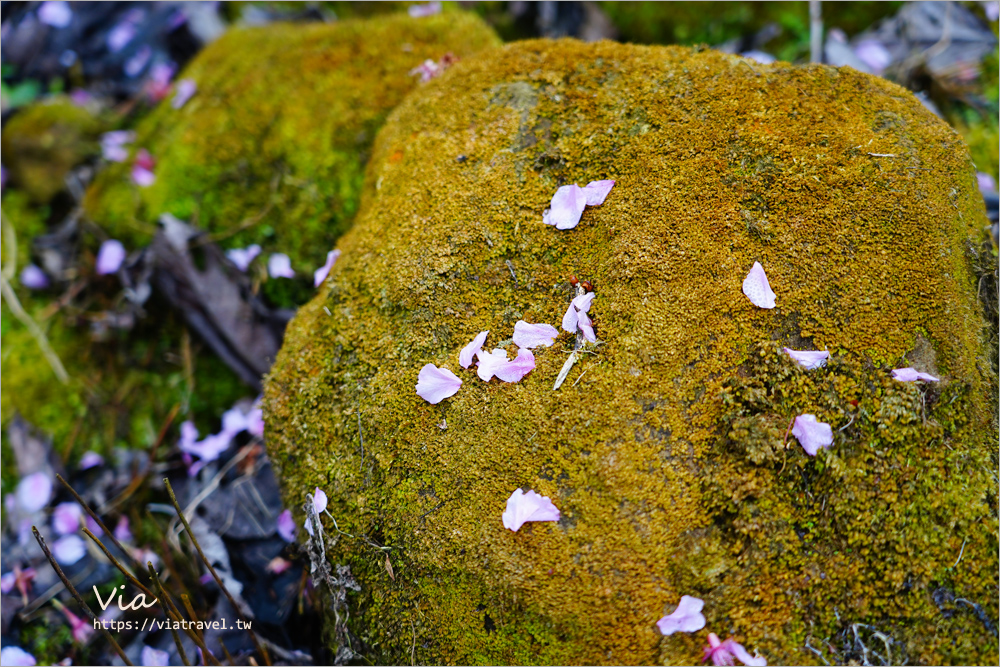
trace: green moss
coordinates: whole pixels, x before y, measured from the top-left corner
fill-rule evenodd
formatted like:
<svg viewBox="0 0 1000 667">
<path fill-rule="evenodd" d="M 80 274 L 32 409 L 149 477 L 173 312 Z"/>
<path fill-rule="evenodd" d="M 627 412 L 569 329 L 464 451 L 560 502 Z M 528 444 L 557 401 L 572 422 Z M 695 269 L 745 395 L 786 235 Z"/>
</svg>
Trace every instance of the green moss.
<svg viewBox="0 0 1000 667">
<path fill-rule="evenodd" d="M 514 44 L 460 64 L 401 103 L 379 135 L 367 173 L 357 224 L 338 244 L 343 253 L 326 286 L 294 319 L 264 392 L 268 442 L 289 506 L 298 507 L 314 486 L 324 488 L 343 536 L 328 549 L 332 561 L 350 564 L 363 589 L 349 598 L 354 631 L 372 662 L 501 663 L 693 663 L 708 632 L 731 633 L 776 664 L 819 660 L 803 648 L 808 637 L 832 637 L 849 621 L 886 629 L 914 662 L 984 662 L 995 657 L 997 642 L 969 612 L 943 617 L 931 599 L 939 585 L 990 609 L 996 607 L 997 517 L 989 463 L 996 454 L 996 377 L 990 368 L 969 240 L 986 224 L 971 161 L 961 138 L 901 88 L 878 78 L 823 66 L 753 65 L 723 54 L 674 48 L 536 41 Z M 564 332 L 553 347 L 535 349 L 536 369 L 518 384 L 485 383 L 456 363 L 459 350 L 480 331 L 490 330 L 489 346 L 509 338 L 517 319 L 558 324 L 572 296 L 569 275 L 593 281 L 597 294 L 591 312 L 602 345 L 588 350 L 558 392 L 551 387 L 573 343 Z M 558 231 L 540 222 L 557 186 L 604 178 L 618 181 L 604 205 L 588 209 L 574 230 Z M 563 519 L 507 532 L 499 520 L 507 499 L 518 486 L 552 497 Z M 835 446 L 814 460 L 781 441 L 791 415 L 807 410 L 832 423 Z M 654 624 L 685 593 L 704 598 L 708 626 L 702 633 L 662 638 Z M 428 362 L 451 369 L 465 381 L 458 394 L 434 407 L 415 395 L 416 374 Z M 778 296 L 775 310 L 756 309 L 740 292 L 753 261 L 761 261 Z M 776 351 L 777 345 L 834 352 L 830 368 L 806 374 Z M 939 386 L 900 385 L 889 380 L 887 369 L 912 363 L 945 379 Z M 390 547 L 394 581 L 372 543 Z"/>
<path fill-rule="evenodd" d="M 65 187 L 65 178 L 71 168 L 98 152 L 97 136 L 107 128 L 107 123 L 83 108 L 72 104 L 66 97 L 53 97 L 17 112 L 3 128 L 2 145 L 5 166 L 10 172 L 12 183 L 26 192 L 36 202 L 45 203 Z"/>
<path fill-rule="evenodd" d="M 257 29 L 235 29 L 204 50 L 179 77 L 195 79 L 199 92 L 179 111 L 164 103 L 138 126 L 136 146 L 146 147 L 156 159 L 156 184 L 140 189 L 129 181 L 129 164 L 113 165 L 99 176 L 86 197 L 86 213 L 115 236 L 135 245 L 147 242 L 155 230 L 153 224 L 160 214 L 170 212 L 216 234 L 224 247 L 242 247 L 257 242 L 267 252 L 287 252 L 305 284 L 356 214 L 364 168 L 374 136 L 389 111 L 419 82 L 409 71 L 427 59 L 438 60 L 449 51 L 461 59 L 499 42 L 491 30 L 471 14 L 451 13 L 417 20 L 401 15 L 326 24 L 276 24 Z"/>
</svg>

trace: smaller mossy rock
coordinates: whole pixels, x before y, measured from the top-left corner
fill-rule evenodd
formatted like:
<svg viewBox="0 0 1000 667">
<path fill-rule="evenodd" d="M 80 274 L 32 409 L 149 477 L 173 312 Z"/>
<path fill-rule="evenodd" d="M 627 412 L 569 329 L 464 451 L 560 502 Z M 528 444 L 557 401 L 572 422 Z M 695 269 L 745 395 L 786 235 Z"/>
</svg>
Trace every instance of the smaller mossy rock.
<svg viewBox="0 0 1000 667">
<path fill-rule="evenodd" d="M 266 440 L 289 506 L 298 507 L 317 485 L 329 494 L 327 556 L 349 566 L 362 590 L 347 597 L 355 648 L 376 663 L 528 664 L 691 664 L 701 659 L 706 632 L 731 635 L 775 664 L 822 663 L 806 647 L 864 624 L 891 638 L 892 659 L 941 665 L 995 661 L 998 639 L 970 607 L 938 604 L 951 596 L 994 611 L 997 603 L 996 376 L 990 367 L 974 264 L 985 216 L 969 154 L 960 137 L 901 87 L 847 68 L 756 64 L 712 51 L 565 41 L 516 43 L 461 63 L 402 102 L 381 131 L 369 167 L 358 222 L 337 246 L 344 252 L 323 289 L 294 319 L 265 388 Z M 536 368 L 519 383 L 485 382 L 458 365 L 458 352 L 481 331 L 489 330 L 486 348 L 506 347 L 517 320 L 558 324 L 573 295 L 569 276 L 591 280 L 597 293 L 590 312 L 602 345 L 588 347 L 561 390 L 552 389 L 574 340 L 563 332 L 551 348 L 535 348 Z M 559 185 L 616 179 L 605 204 L 587 209 L 578 227 L 562 232 L 541 222 Z M 515 533 L 500 524 L 506 501 L 518 486 L 550 497 L 562 513 L 560 522 L 527 524 Z M 686 594 L 705 599 L 706 630 L 662 637 L 654 624 Z M 811 413 L 834 428 L 833 447 L 809 458 L 787 430 L 793 416 Z M 456 395 L 432 406 L 415 394 L 418 372 L 427 363 L 450 369 L 464 381 Z M 758 309 L 742 294 L 741 283 L 755 261 L 762 262 L 778 299 L 775 309 Z M 828 367 L 806 372 L 779 350 L 783 346 L 831 351 Z M 943 379 L 932 386 L 896 382 L 888 370 L 912 364 Z"/>
<path fill-rule="evenodd" d="M 64 97 L 58 96 L 35 104 L 16 113 L 4 127 L 0 141 L 5 167 L 9 170 L 12 184 L 24 190 L 36 203 L 46 203 L 65 187 L 65 177 L 72 168 L 98 152 L 99 146 L 97 140 L 100 133 L 107 128 L 107 123 L 84 108 L 74 104 Z"/>
<path fill-rule="evenodd" d="M 406 14 L 322 24 L 273 24 L 263 28 L 233 29 L 205 49 L 179 77 L 197 82 L 197 93 L 182 109 L 173 109 L 169 98 L 137 127 L 136 147 L 146 148 L 155 160 L 155 184 L 140 188 L 130 180 L 130 163 L 114 165 L 102 173 L 87 193 L 84 207 L 89 217 L 129 245 L 141 245 L 151 239 L 158 216 L 167 212 L 213 232 L 225 247 L 243 247 L 257 242 L 267 252 L 288 253 L 295 271 L 310 277 L 354 217 L 370 146 L 385 117 L 420 80 L 409 72 L 429 58 L 437 62 L 449 52 L 460 59 L 500 43 L 490 28 L 472 14 L 452 13 L 413 20 Z"/>
</svg>

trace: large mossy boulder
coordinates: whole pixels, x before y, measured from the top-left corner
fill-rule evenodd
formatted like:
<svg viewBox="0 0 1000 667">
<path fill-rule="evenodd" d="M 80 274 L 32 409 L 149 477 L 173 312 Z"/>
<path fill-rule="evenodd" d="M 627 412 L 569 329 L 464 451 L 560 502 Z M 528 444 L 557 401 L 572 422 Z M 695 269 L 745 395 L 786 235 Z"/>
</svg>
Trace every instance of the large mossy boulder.
<svg viewBox="0 0 1000 667">
<path fill-rule="evenodd" d="M 259 28 L 233 29 L 205 49 L 177 78 L 195 80 L 198 92 L 179 110 L 167 100 L 138 126 L 135 147 L 147 149 L 155 160 L 155 184 L 141 188 L 130 180 L 131 163 L 115 165 L 103 172 L 87 194 L 86 214 L 114 236 L 133 244 L 147 243 L 161 214 L 171 213 L 215 234 L 224 247 L 242 247 L 257 242 L 268 252 L 289 253 L 294 268 L 305 275 L 322 264 L 328 251 L 356 214 L 364 168 L 374 136 L 387 115 L 421 80 L 410 72 L 428 59 L 438 61 L 450 53 L 459 60 L 500 42 L 492 30 L 477 18 L 460 12 L 417 19 L 402 15 L 320 24 L 274 24 Z"/>
<path fill-rule="evenodd" d="M 727 55 L 680 48 L 535 41 L 515 44 L 459 64 L 400 104 L 377 138 L 355 227 L 338 243 L 343 253 L 324 288 L 293 320 L 265 390 L 267 440 L 290 506 L 299 506 L 317 485 L 330 495 L 326 553 L 334 563 L 349 564 L 361 591 L 348 596 L 354 649 L 381 663 L 695 663 L 709 631 L 736 638 L 774 663 L 821 663 L 808 642 L 832 662 L 852 629 L 886 638 L 894 662 L 979 663 L 996 659 L 997 637 L 960 598 L 993 614 L 997 605 L 996 377 L 989 363 L 973 265 L 985 215 L 967 150 L 957 135 L 900 86 L 851 70 L 820 66 L 760 65 Z M 558 392 L 552 386 L 575 341 L 563 332 L 551 348 L 535 348 L 536 370 L 518 383 L 483 382 L 458 364 L 458 353 L 479 331 L 490 330 L 486 348 L 506 347 L 518 319 L 558 325 L 572 297 L 571 274 L 594 283 L 593 319 L 600 345 L 588 347 Z M 605 204 L 587 209 L 576 229 L 561 231 L 542 223 L 542 213 L 559 185 L 616 179 Z M 563 514 L 559 522 L 527 524 L 515 534 L 500 523 L 507 499 L 517 487 L 548 495 Z M 706 630 L 662 637 L 654 624 L 686 594 L 705 599 Z M 418 371 L 427 363 L 449 368 L 465 382 L 454 396 L 432 406 L 415 394 Z M 792 417 L 806 412 L 833 426 L 834 445 L 810 458 L 786 431 Z M 774 310 L 757 309 L 740 291 L 753 262 L 761 262 L 778 297 Z M 829 349 L 827 367 L 806 371 L 779 349 Z M 889 369 L 913 365 L 942 379 L 927 385 L 894 381 Z"/>
</svg>

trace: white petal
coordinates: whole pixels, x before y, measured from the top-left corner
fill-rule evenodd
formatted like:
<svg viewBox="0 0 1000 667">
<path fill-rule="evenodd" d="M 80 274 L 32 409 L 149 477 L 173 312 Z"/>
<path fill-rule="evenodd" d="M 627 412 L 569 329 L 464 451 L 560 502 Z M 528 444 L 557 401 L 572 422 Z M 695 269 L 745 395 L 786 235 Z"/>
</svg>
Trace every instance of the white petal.
<svg viewBox="0 0 1000 667">
<path fill-rule="evenodd" d="M 753 266 L 744 281 L 742 286 L 743 292 L 753 304 L 761 308 L 770 309 L 775 307 L 775 294 L 771 289 L 766 275 L 762 267 L 759 262 L 754 262 Z"/>
</svg>

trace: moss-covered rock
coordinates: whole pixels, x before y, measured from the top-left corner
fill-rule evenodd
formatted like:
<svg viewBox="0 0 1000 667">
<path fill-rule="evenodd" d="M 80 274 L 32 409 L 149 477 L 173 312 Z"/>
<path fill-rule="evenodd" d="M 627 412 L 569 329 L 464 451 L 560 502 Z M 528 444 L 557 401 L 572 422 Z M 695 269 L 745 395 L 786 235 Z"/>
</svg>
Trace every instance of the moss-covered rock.
<svg viewBox="0 0 1000 667">
<path fill-rule="evenodd" d="M 493 31 L 474 16 L 460 13 L 416 19 L 401 15 L 326 24 L 272 24 L 264 28 L 234 29 L 204 50 L 179 77 L 196 80 L 199 92 L 179 111 L 166 101 L 138 126 L 135 146 L 147 148 L 156 161 L 156 183 L 143 189 L 130 182 L 130 164 L 114 165 L 102 174 L 88 192 L 85 205 L 88 215 L 113 235 L 135 244 L 146 243 L 155 231 L 155 219 L 168 212 L 215 233 L 225 247 L 241 247 L 258 242 L 268 252 L 289 253 L 296 271 L 311 275 L 355 215 L 365 163 L 376 132 L 389 112 L 420 80 L 409 72 L 427 59 L 439 60 L 448 52 L 461 59 L 499 42 Z"/>
<path fill-rule="evenodd" d="M 67 97 L 57 96 L 35 104 L 16 113 L 3 129 L 1 142 L 5 168 L 10 170 L 12 183 L 26 192 L 38 203 L 45 203 L 65 187 L 65 178 L 71 168 L 98 152 L 97 137 L 107 126 L 107 122 L 69 101 Z"/>
<path fill-rule="evenodd" d="M 328 556 L 351 567 L 362 591 L 349 597 L 356 648 L 374 662 L 690 664 L 700 659 L 706 631 L 732 635 L 776 664 L 820 662 L 806 647 L 863 622 L 891 638 L 892 659 L 921 663 L 976 663 L 994 660 L 998 642 L 967 605 L 945 603 L 949 595 L 996 610 L 997 549 L 995 376 L 990 369 L 971 262 L 972 240 L 986 222 L 968 152 L 958 136 L 901 87 L 848 69 L 757 65 L 723 54 L 676 48 L 536 41 L 519 43 L 461 63 L 405 100 L 379 134 L 365 183 L 361 211 L 327 284 L 293 321 L 265 389 L 267 440 L 290 506 L 298 506 L 316 485 L 329 493 Z M 535 349 L 536 369 L 519 383 L 485 382 L 458 366 L 457 354 L 479 331 L 490 330 L 487 347 L 505 346 L 517 320 L 558 324 L 572 296 L 569 275 L 594 282 L 592 315 L 601 344 L 587 349 L 560 390 L 551 389 L 574 341 L 564 332 L 553 347 Z M 540 221 L 557 186 L 607 178 L 618 181 L 603 206 L 587 209 L 577 228 L 561 232 Z M 515 534 L 500 524 L 506 500 L 518 486 L 551 497 L 563 515 L 558 523 L 528 524 Z M 660 636 L 654 623 L 685 594 L 703 597 L 708 626 L 700 633 Z M 432 406 L 415 394 L 418 370 L 428 362 L 457 372 L 465 383 L 454 397 Z M 813 459 L 786 432 L 791 418 L 805 411 L 833 425 L 834 445 Z M 753 261 L 762 262 L 778 300 L 774 310 L 756 309 L 740 291 Z M 829 367 L 806 372 L 780 352 L 779 346 L 832 351 Z M 933 387 L 892 381 L 888 369 L 913 364 L 944 379 Z"/>
</svg>

